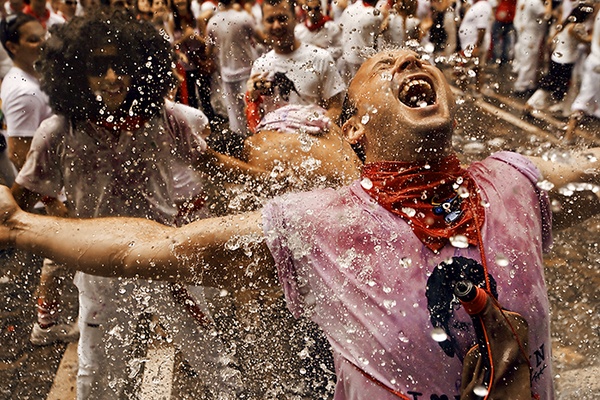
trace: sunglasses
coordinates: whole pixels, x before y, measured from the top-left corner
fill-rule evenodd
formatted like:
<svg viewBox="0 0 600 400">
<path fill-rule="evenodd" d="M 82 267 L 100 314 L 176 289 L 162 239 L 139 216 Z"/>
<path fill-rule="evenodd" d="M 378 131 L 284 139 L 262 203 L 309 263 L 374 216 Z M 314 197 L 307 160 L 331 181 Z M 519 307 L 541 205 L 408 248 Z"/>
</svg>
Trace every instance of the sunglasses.
<svg viewBox="0 0 600 400">
<path fill-rule="evenodd" d="M 64 4 L 68 6 L 75 6 L 79 3 L 76 1 L 67 0 L 63 2 L 65 3 Z"/>
<path fill-rule="evenodd" d="M 132 76 L 135 71 L 135 66 L 130 62 L 122 57 L 117 56 L 99 55 L 97 56 L 90 56 L 86 65 L 87 75 L 90 76 L 100 77 L 105 75 L 108 69 L 110 68 L 118 75 L 123 75 Z"/>
</svg>

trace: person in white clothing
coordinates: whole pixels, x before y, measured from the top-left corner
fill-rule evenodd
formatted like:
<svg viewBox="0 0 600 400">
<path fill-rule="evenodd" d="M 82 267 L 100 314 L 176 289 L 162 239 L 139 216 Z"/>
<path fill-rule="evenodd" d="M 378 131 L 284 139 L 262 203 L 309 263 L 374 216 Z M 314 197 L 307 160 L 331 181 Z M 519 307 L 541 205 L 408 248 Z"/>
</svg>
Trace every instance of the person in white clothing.
<svg viewBox="0 0 600 400">
<path fill-rule="evenodd" d="M 543 0 L 518 0 L 515 16 L 514 23 L 517 34 L 517 40 L 514 47 L 514 51 L 513 70 L 518 74 L 514 83 L 514 91 L 517 96 L 523 96 L 537 88 L 539 71 L 538 67 L 540 58 L 539 55 L 546 28 L 546 23 L 550 16 L 550 9 L 544 5 Z"/>
<path fill-rule="evenodd" d="M 39 74 L 35 69 L 34 65 L 39 56 L 46 32 L 41 23 L 31 15 L 20 13 L 2 22 L 1 37 L 2 44 L 15 64 L 4 77 L 0 91 L 0 95 L 7 128 L 8 142 L 7 154 L 14 167 L 14 173 L 22 168 L 30 148 L 35 133 L 43 121 L 53 115 L 47 95 L 40 89 Z M 73 275 L 50 260 L 45 259 L 42 266 L 39 284 L 37 290 L 37 321 L 33 324 L 30 340 L 34 345 L 46 345 L 58 341 L 68 342 L 76 340 L 79 336 L 77 326 L 64 323 L 61 312 L 62 307 L 60 294 L 62 279 Z M 64 206 L 55 197 L 48 197 L 44 201 L 51 213 L 64 216 Z M 43 211 L 43 204 L 39 203 L 36 208 L 38 213 Z M 5 168 L 11 167 L 5 164 Z"/>
<path fill-rule="evenodd" d="M 246 100 L 249 126 L 253 131 L 264 115 L 287 104 L 310 105 L 318 105 L 326 109 L 330 118 L 335 122 L 339 117 L 346 87 L 328 51 L 299 41 L 294 34 L 296 20 L 290 0 L 268 0 L 263 3 L 263 22 L 267 41 L 273 49 L 256 60 L 253 65 L 250 79 L 247 84 Z"/>
<path fill-rule="evenodd" d="M 420 41 L 422 36 L 421 21 L 416 17 L 417 7 L 417 0 L 396 0 L 393 5 L 386 20 L 384 22 L 382 29 L 382 33 L 379 39 L 378 48 L 381 49 L 387 46 L 403 46 L 406 41 L 413 40 Z"/>
<path fill-rule="evenodd" d="M 596 16 L 594 22 L 591 41 L 590 52 L 586 59 L 584 66 L 583 75 L 580 87 L 579 93 L 571 105 L 571 109 L 572 113 L 570 117 L 565 135 L 565 141 L 573 141 L 577 125 L 584 115 L 589 115 L 600 119 L 600 13 L 598 10 L 599 6 L 596 2 Z"/>
<path fill-rule="evenodd" d="M 302 6 L 303 9 L 306 13 L 306 18 L 303 22 L 296 25 L 295 30 L 296 38 L 302 42 L 311 44 L 329 51 L 335 62 L 341 55 L 341 30 L 338 24 L 322 11 L 322 4 L 320 0 L 306 0 Z"/>
<path fill-rule="evenodd" d="M 459 28 L 459 37 L 463 54 L 475 62 L 473 69 L 476 74 L 476 87 L 478 91 L 481 88 L 482 78 L 481 68 L 486 64 L 487 54 L 491 41 L 491 29 L 492 7 L 487 0 L 475 0 L 474 4 L 467 10 Z"/>
<path fill-rule="evenodd" d="M 556 103 L 562 101 L 568 91 L 573 70 L 576 62 L 579 57 L 578 45 L 583 42 L 588 44 L 591 39 L 584 24 L 593 14 L 593 6 L 585 3 L 579 3 L 571 12 L 565 21 L 565 25 L 558 31 L 552 41 L 554 46 L 550 61 L 548 73 L 541 79 L 539 88 L 527 101 L 525 108 L 525 113 L 530 113 L 535 110 L 542 110 L 549 106 L 549 101 L 551 100 Z"/>
<path fill-rule="evenodd" d="M 2 81 L 1 93 L 2 101 L 2 110 L 6 120 L 8 140 L 8 149 L 11 160 L 19 170 L 23 166 L 33 136 L 42 121 L 51 116 L 52 112 L 47 95 L 41 91 L 38 79 L 39 75 L 34 68 L 34 63 L 39 56 L 41 48 L 46 32 L 42 26 L 34 17 L 24 14 L 18 14 L 16 18 L 3 22 L 2 37 L 3 46 L 13 60 L 14 64 Z"/>
<path fill-rule="evenodd" d="M 75 20 L 58 28 L 44 45 L 40 66 L 42 85 L 56 114 L 38 129 L 25 165 L 17 178 L 13 191 L 21 204 L 29 204 L 41 196 L 52 196 L 64 186 L 70 216 L 77 218 L 116 215 L 137 215 L 174 226 L 180 212 L 176 206 L 182 167 L 207 173 L 242 171 L 252 175 L 252 170 L 236 160 L 219 155 L 208 149 L 201 135 L 208 132 L 206 115 L 180 104 L 166 103 L 164 99 L 175 83 L 172 73 L 173 52 L 168 43 L 149 21 L 136 21 L 130 13 L 116 11 L 111 14 L 100 13 Z M 77 395 L 79 399 L 114 399 L 131 397 L 132 382 L 143 362 L 135 357 L 133 344 L 138 340 L 135 329 L 144 314 L 153 314 L 196 373 L 205 390 L 222 399 L 236 399 L 241 388 L 238 371 L 229 366 L 230 359 L 216 333 L 203 299 L 202 287 L 136 280 L 122 280 L 78 274 L 76 278 L 80 302 L 79 320 L 80 332 Z"/>
<path fill-rule="evenodd" d="M 376 49 L 377 39 L 381 32 L 384 15 L 381 9 L 377 7 L 377 0 L 358 0 L 357 2 L 350 5 L 344 10 L 338 22 L 342 30 L 342 55 L 338 61 L 338 69 L 347 85 L 352 79 L 363 62 L 367 59 L 369 51 L 373 52 Z"/>
<path fill-rule="evenodd" d="M 208 50 L 216 60 L 222 83 L 224 104 L 227 110 L 230 130 L 237 138 L 228 138 L 239 146 L 248 135 L 247 124 L 244 110 L 245 106 L 244 95 L 247 81 L 250 77 L 251 65 L 257 57 L 254 43 L 262 41 L 253 17 L 245 11 L 235 9 L 235 0 L 220 0 L 219 9 L 210 19 L 207 26 Z"/>
<path fill-rule="evenodd" d="M 57 24 L 61 24 L 65 23 L 65 19 L 47 7 L 46 0 L 31 0 L 23 9 L 23 13 L 28 14 L 36 18 L 42 25 L 45 29 L 49 30 L 53 26 Z"/>
</svg>

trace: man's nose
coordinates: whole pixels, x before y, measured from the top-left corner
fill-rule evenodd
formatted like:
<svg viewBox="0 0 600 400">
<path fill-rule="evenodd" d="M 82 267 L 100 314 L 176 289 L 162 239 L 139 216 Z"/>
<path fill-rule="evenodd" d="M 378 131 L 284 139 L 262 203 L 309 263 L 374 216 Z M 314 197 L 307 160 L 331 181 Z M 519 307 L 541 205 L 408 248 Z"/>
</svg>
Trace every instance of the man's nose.
<svg viewBox="0 0 600 400">
<path fill-rule="evenodd" d="M 397 70 L 401 71 L 409 69 L 418 68 L 416 69 L 421 68 L 422 65 L 420 60 L 418 59 L 416 55 L 412 54 L 409 55 L 398 60 Z"/>
<path fill-rule="evenodd" d="M 109 66 L 104 76 L 104 79 L 112 82 L 117 80 L 119 76 L 113 69 L 112 66 Z"/>
</svg>

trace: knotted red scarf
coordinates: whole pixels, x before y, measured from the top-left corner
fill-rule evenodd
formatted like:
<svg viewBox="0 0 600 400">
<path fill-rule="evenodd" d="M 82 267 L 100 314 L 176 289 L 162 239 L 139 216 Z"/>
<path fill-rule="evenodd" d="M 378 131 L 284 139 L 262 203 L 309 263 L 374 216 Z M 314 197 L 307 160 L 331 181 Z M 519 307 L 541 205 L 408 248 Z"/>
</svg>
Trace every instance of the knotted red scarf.
<svg viewBox="0 0 600 400">
<path fill-rule="evenodd" d="M 363 189 L 384 208 L 406 220 L 417 237 L 431 250 L 438 251 L 455 235 L 464 235 L 470 244 L 479 245 L 479 232 L 484 220 L 484 207 L 481 202 L 477 187 L 466 170 L 460 167 L 460 161 L 453 155 L 435 162 L 421 163 L 393 162 L 378 162 L 366 164 L 363 169 Z M 446 213 L 436 214 L 433 208 L 456 197 L 453 208 L 459 216 L 449 223 L 444 218 Z"/>
</svg>

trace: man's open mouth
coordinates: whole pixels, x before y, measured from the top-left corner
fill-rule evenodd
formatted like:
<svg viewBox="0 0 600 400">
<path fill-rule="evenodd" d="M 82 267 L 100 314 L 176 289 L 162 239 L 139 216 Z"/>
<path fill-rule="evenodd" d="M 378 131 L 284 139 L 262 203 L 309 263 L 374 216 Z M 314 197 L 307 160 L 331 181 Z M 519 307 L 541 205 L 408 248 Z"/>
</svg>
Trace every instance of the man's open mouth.
<svg viewBox="0 0 600 400">
<path fill-rule="evenodd" d="M 399 99 L 405 105 L 412 108 L 420 108 L 429 106 L 435 104 L 436 100 L 436 94 L 432 83 L 429 79 L 422 77 L 416 78 L 405 81 L 403 86 L 400 88 Z"/>
</svg>

